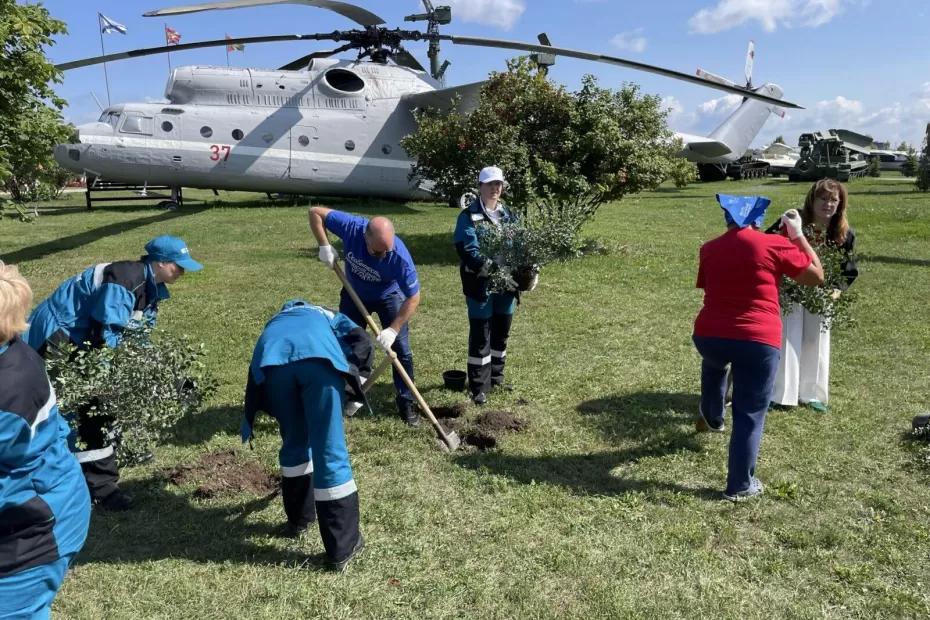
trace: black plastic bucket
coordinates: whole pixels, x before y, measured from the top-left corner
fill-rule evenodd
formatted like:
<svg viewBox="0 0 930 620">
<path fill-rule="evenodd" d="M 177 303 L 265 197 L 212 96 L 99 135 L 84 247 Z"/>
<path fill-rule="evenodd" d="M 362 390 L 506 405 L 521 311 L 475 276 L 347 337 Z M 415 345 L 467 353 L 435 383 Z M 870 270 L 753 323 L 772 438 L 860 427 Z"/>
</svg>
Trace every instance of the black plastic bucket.
<svg viewBox="0 0 930 620">
<path fill-rule="evenodd" d="M 460 370 L 446 370 L 442 375 L 445 388 L 455 391 L 463 391 L 465 388 L 467 374 L 465 372 Z"/>
</svg>

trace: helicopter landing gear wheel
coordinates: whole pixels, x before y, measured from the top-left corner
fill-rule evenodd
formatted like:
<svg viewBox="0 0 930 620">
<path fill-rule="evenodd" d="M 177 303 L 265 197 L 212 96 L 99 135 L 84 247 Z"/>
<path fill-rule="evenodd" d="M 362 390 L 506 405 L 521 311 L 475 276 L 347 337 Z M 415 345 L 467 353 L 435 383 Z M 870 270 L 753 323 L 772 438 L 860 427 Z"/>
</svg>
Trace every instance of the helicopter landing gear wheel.
<svg viewBox="0 0 930 620">
<path fill-rule="evenodd" d="M 158 203 L 156 207 L 168 210 L 175 210 L 179 207 L 178 203 L 172 200 L 165 200 Z"/>
</svg>

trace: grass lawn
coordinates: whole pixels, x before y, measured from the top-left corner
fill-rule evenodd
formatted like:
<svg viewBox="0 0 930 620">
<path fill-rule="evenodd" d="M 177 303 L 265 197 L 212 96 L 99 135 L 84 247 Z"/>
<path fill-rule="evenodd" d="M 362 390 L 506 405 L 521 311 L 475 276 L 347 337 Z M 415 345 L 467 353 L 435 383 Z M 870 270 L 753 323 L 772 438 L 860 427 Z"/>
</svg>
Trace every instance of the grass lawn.
<svg viewBox="0 0 930 620">
<path fill-rule="evenodd" d="M 230 448 L 274 474 L 279 441 L 274 423 L 263 416 L 252 452 L 237 441 L 239 411 L 251 349 L 264 323 L 286 299 L 301 296 L 335 307 L 338 282 L 316 259 L 303 207 L 275 206 L 252 195 L 189 191 L 187 207 L 171 213 L 136 204 L 83 210 L 83 194 L 73 194 L 41 211 L 35 223 L 0 220 L 0 256 L 20 265 L 40 301 L 63 280 L 95 262 L 138 257 L 146 240 L 163 232 L 183 236 L 206 269 L 178 281 L 160 312 L 159 326 L 204 341 L 221 388 L 203 414 L 186 422 L 148 465 L 124 470 L 124 485 L 139 501 L 136 511 L 117 515 L 94 511 L 89 539 L 54 606 L 58 618 L 901 618 L 930 616 L 930 479 L 907 435 L 911 416 L 930 406 L 930 197 L 885 178 L 850 183 L 850 217 L 862 256 L 856 329 L 834 333 L 830 412 L 822 415 L 803 408 L 769 415 L 757 474 L 767 486 L 764 499 L 737 505 L 719 499 L 725 481 L 727 436 L 695 434 L 700 362 L 689 337 L 702 294 L 694 286 L 698 247 L 724 230 L 714 192 L 762 193 L 775 199 L 768 220 L 801 202 L 808 185 L 772 180 L 704 184 L 637 195 L 603 207 L 587 232 L 608 244 L 611 253 L 547 267 L 518 310 L 508 348 L 508 374 L 518 391 L 493 395 L 488 408 L 504 409 L 529 422 L 525 432 L 503 434 L 495 451 L 446 454 L 436 449 L 429 425 L 410 431 L 396 417 L 387 380 L 375 388 L 376 413 L 347 421 L 347 435 L 360 494 L 367 551 L 341 576 L 319 570 L 320 541 L 316 532 L 295 541 L 275 536 L 284 518 L 280 498 L 243 494 L 207 500 L 196 498 L 193 485 L 170 485 L 163 471 Z M 424 299 L 411 327 L 418 384 L 429 403 L 448 406 L 465 398 L 441 388 L 441 371 L 465 366 L 467 325 L 451 234 L 457 212 L 431 204 L 332 200 L 319 203 L 362 214 L 390 216 L 419 265 Z"/>
</svg>

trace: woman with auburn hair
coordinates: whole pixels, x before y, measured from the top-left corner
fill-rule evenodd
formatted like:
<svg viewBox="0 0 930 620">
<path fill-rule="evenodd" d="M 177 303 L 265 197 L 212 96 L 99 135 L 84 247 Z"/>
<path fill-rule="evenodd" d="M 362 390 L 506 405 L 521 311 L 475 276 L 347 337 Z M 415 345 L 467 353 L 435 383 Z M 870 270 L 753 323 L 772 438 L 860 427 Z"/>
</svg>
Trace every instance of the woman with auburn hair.
<svg viewBox="0 0 930 620">
<path fill-rule="evenodd" d="M 32 292 L 28 283 L 15 266 L 7 266 L 0 260 L 0 618 L 48 618 L 53 600 L 72 561 L 84 544 L 90 519 L 90 498 L 79 464 L 68 448 L 69 427 L 59 413 L 43 360 L 19 335 L 26 327 L 25 317 L 32 300 Z"/>
<path fill-rule="evenodd" d="M 783 317 L 782 352 L 771 400 L 777 405 L 790 406 L 804 404 L 821 413 L 827 411 L 830 356 L 830 329 L 825 326 L 823 317 L 808 311 L 800 305 L 796 305 Z M 834 290 L 834 297 L 840 296 L 858 276 L 858 268 L 853 257 L 855 233 L 847 221 L 848 194 L 844 184 L 832 179 L 823 179 L 814 183 L 807 194 L 801 214 L 803 224 L 813 229 L 813 242 L 820 240 L 839 249 L 844 255 L 842 269 L 845 280 L 841 289 Z"/>
</svg>

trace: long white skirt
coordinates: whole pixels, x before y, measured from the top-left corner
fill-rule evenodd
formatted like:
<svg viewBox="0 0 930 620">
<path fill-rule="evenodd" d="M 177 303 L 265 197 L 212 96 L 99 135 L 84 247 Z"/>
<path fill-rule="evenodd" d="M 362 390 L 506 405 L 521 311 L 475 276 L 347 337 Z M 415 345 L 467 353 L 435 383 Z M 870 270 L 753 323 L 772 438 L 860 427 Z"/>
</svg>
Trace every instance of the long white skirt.
<svg viewBox="0 0 930 620">
<path fill-rule="evenodd" d="M 794 305 L 789 314 L 783 316 L 782 352 L 771 400 L 780 405 L 792 406 L 817 400 L 826 404 L 828 400 L 830 353 L 830 331 L 822 331 L 822 317 L 809 312 L 799 305 Z"/>
</svg>

